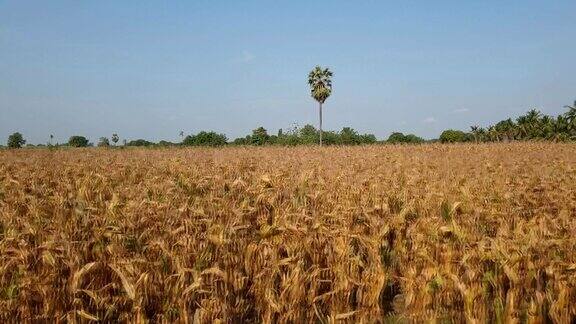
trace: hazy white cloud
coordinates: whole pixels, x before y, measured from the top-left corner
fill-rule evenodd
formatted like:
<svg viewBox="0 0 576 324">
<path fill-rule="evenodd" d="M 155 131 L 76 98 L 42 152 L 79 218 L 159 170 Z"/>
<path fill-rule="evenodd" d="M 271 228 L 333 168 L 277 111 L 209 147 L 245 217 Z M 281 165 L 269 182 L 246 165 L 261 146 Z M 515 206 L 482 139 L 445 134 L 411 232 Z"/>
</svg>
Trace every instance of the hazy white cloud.
<svg viewBox="0 0 576 324">
<path fill-rule="evenodd" d="M 429 118 L 425 118 L 423 121 L 423 123 L 429 124 L 437 122 L 436 118 L 432 117 L 427 117 Z"/>
<path fill-rule="evenodd" d="M 467 108 L 459 108 L 454 110 L 453 109 L 453 113 L 462 113 L 467 112 L 470 110 Z"/>
</svg>

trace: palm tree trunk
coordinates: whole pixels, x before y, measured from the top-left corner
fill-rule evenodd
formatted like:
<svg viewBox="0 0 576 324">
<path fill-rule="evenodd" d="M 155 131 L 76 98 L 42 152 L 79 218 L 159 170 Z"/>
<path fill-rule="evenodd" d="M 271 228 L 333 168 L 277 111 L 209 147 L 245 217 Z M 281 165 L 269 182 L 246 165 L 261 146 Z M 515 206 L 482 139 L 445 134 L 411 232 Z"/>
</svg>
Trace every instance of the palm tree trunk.
<svg viewBox="0 0 576 324">
<path fill-rule="evenodd" d="M 320 103 L 319 106 L 319 143 L 321 147 L 322 145 L 322 103 Z"/>
</svg>

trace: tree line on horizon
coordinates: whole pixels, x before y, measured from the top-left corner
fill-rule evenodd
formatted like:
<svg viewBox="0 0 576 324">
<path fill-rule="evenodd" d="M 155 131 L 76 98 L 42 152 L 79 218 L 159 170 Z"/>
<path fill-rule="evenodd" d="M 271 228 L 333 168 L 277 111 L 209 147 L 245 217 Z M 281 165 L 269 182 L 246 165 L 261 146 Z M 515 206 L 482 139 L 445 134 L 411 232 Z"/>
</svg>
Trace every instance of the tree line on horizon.
<svg viewBox="0 0 576 324">
<path fill-rule="evenodd" d="M 311 97 L 319 104 L 319 129 L 309 124 L 301 128 L 295 127 L 284 133 L 281 128 L 276 135 L 270 135 L 264 127 L 255 128 L 251 134 L 229 142 L 226 135 L 212 131 L 202 131 L 197 134 L 184 137 L 184 131 L 180 131 L 181 142 L 177 143 L 166 141 L 155 143 L 142 139 L 123 141 L 123 146 L 212 146 L 235 145 L 308 145 L 316 143 L 330 145 L 348 145 L 373 144 L 378 142 L 374 134 L 358 134 L 352 127 L 344 127 L 340 132 L 322 131 L 322 113 L 323 105 L 332 93 L 332 82 L 333 72 L 328 68 L 317 66 L 308 73 L 308 83 Z M 530 110 L 524 115 L 519 116 L 515 121 L 510 118 L 484 128 L 476 125 L 470 127 L 470 132 L 450 129 L 443 131 L 438 139 L 426 140 L 413 134 L 405 134 L 398 132 L 393 132 L 387 140 L 381 142 L 396 144 L 413 144 L 438 141 L 444 143 L 469 142 L 492 142 L 518 140 L 540 140 L 563 141 L 576 140 L 576 100 L 573 106 L 565 106 L 569 111 L 556 117 L 545 115 L 535 109 Z M 86 137 L 77 135 L 71 137 L 66 144 L 53 144 L 53 135 L 50 135 L 49 147 L 61 146 L 80 147 L 94 146 Z M 7 146 L 11 148 L 19 148 L 25 145 L 26 141 L 21 133 L 17 132 L 9 136 Z M 107 137 L 101 137 L 97 143 L 99 147 L 111 147 L 110 141 Z M 119 140 L 118 134 L 113 134 L 111 139 L 116 147 Z"/>
<path fill-rule="evenodd" d="M 306 125 L 301 128 L 296 126 L 287 131 L 278 130 L 277 134 L 270 135 L 264 127 L 259 127 L 253 130 L 251 134 L 229 141 L 226 135 L 212 131 L 202 131 L 198 133 L 185 136 L 184 132 L 180 131 L 181 142 L 174 142 L 162 140 L 158 142 L 154 142 L 143 139 L 123 140 L 122 145 L 118 145 L 119 137 L 116 133 L 111 136 L 112 142 L 106 137 L 100 137 L 96 144 L 92 143 L 85 136 L 75 135 L 70 137 L 67 143 L 52 143 L 53 138 L 51 134 L 48 144 L 27 144 L 22 134 L 17 132 L 9 136 L 7 143 L 7 148 L 36 147 L 46 147 L 50 148 L 63 147 L 143 147 L 194 146 L 206 146 L 245 145 L 259 146 L 268 145 L 284 145 L 288 146 L 303 145 L 310 145 L 318 143 L 321 134 L 313 125 Z M 322 131 L 324 145 L 349 145 L 372 144 L 379 142 L 374 134 L 360 134 L 352 128 L 344 127 L 340 132 L 330 131 Z"/>
<path fill-rule="evenodd" d="M 320 136 L 324 145 L 355 145 L 385 143 L 394 144 L 415 144 L 429 142 L 454 143 L 463 142 L 501 142 L 529 140 L 539 140 L 561 142 L 576 140 L 576 101 L 573 106 L 564 106 L 569 110 L 555 117 L 543 114 L 539 110 L 533 109 L 515 119 L 509 118 L 487 127 L 471 126 L 469 131 L 448 129 L 443 131 L 437 139 L 426 140 L 413 134 L 404 134 L 400 132 L 393 132 L 386 140 L 378 141 L 374 134 L 360 134 L 351 127 L 345 127 L 340 131 L 320 131 L 310 124 L 301 127 L 295 126 L 285 132 L 282 128 L 275 134 L 270 135 L 264 127 L 259 127 L 253 130 L 251 134 L 229 141 L 226 135 L 212 131 L 202 131 L 198 133 L 185 136 L 184 132 L 180 131 L 181 142 L 160 141 L 156 143 L 142 139 L 123 141 L 120 147 L 159 147 L 182 146 L 205 146 L 244 145 L 258 146 L 271 145 L 289 146 L 304 145 L 313 145 L 319 142 Z M 35 147 L 116 147 L 120 139 L 118 134 L 113 134 L 110 139 L 102 136 L 94 146 L 86 137 L 78 135 L 71 136 L 66 144 L 52 143 L 54 138 L 52 134 L 48 143 L 36 145 Z M 26 145 L 26 141 L 21 133 L 16 132 L 8 137 L 7 148 L 20 148 Z M 28 147 L 35 146 L 28 143 Z"/>
<path fill-rule="evenodd" d="M 440 142 L 448 143 L 457 142 L 505 142 L 519 140 L 539 140 L 559 142 L 573 141 L 576 140 L 576 100 L 572 106 L 566 105 L 566 112 L 555 117 L 544 114 L 536 109 L 532 109 L 515 119 L 509 118 L 488 126 L 484 128 L 476 125 L 470 127 L 470 131 L 466 132 L 458 130 L 447 130 L 443 131 L 439 138 Z"/>
<path fill-rule="evenodd" d="M 229 142 L 226 135 L 212 131 L 202 131 L 197 134 L 184 137 L 184 132 L 180 131 L 181 142 L 177 143 L 166 141 L 155 143 L 142 139 L 123 141 L 123 146 L 212 146 L 235 145 L 308 145 L 316 143 L 330 145 L 353 145 L 378 143 L 376 137 L 372 134 L 358 134 L 352 127 L 344 127 L 340 132 L 322 131 L 322 113 L 323 105 L 332 93 L 332 82 L 333 72 L 328 68 L 317 66 L 308 73 L 308 82 L 311 97 L 319 104 L 319 125 L 318 129 L 311 125 L 306 125 L 301 128 L 295 127 L 284 133 L 281 128 L 276 135 L 270 135 L 264 127 L 255 128 L 251 134 Z M 469 132 L 450 129 L 443 131 L 438 139 L 426 140 L 413 134 L 405 134 L 398 132 L 394 132 L 385 140 L 380 143 L 403 144 L 414 144 L 438 141 L 444 143 L 469 142 L 491 142 L 517 140 L 540 140 L 563 141 L 576 140 L 576 100 L 573 106 L 565 106 L 569 111 L 556 117 L 545 115 L 535 109 L 530 110 L 524 115 L 518 117 L 515 121 L 510 118 L 484 128 L 475 125 L 471 127 Z M 66 144 L 53 144 L 53 135 L 50 135 L 49 147 L 67 146 L 72 147 L 83 147 L 94 146 L 86 137 L 77 135 L 71 137 Z M 9 136 L 7 146 L 11 148 L 19 148 L 25 145 L 26 141 L 21 133 L 17 132 Z M 102 147 L 117 146 L 119 139 L 118 134 L 113 134 L 111 138 L 113 146 L 107 137 L 101 137 L 96 145 Z"/>
</svg>

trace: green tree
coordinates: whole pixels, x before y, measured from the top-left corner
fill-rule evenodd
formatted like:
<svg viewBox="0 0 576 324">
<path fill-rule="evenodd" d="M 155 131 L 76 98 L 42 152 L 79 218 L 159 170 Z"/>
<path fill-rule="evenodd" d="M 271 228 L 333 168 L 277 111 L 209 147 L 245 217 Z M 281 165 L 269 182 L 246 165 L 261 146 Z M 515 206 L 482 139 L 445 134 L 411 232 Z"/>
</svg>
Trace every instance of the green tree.
<svg viewBox="0 0 576 324">
<path fill-rule="evenodd" d="M 163 147 L 167 147 L 174 146 L 177 144 L 164 140 L 160 140 L 162 141 L 159 141 L 157 145 Z"/>
<path fill-rule="evenodd" d="M 227 144 L 227 137 L 223 134 L 219 134 L 212 131 L 208 132 L 202 131 L 195 135 L 190 135 L 186 136 L 182 142 L 182 145 L 189 146 L 221 146 Z"/>
<path fill-rule="evenodd" d="M 264 145 L 268 143 L 270 138 L 270 137 L 267 132 L 267 131 L 264 127 L 260 127 L 256 129 L 255 128 L 252 132 L 251 139 L 251 144 L 256 145 Z"/>
<path fill-rule="evenodd" d="M 389 137 L 387 141 L 386 142 L 393 144 L 405 143 L 414 144 L 419 143 L 423 143 L 424 141 L 425 140 L 413 134 L 409 134 L 405 135 L 403 133 L 399 132 L 393 132 Z"/>
<path fill-rule="evenodd" d="M 72 147 L 87 147 L 89 142 L 88 139 L 83 136 L 79 136 L 75 135 L 77 136 L 72 136 L 69 138 L 68 145 Z"/>
<path fill-rule="evenodd" d="M 573 106 L 565 106 L 569 111 L 555 117 L 543 114 L 536 109 L 531 109 L 523 115 L 518 116 L 514 122 L 511 118 L 501 121 L 493 125 L 491 125 L 486 129 L 475 126 L 471 127 L 475 139 L 482 141 L 535 140 L 568 141 L 576 138 L 576 101 Z"/>
<path fill-rule="evenodd" d="M 154 145 L 154 143 L 143 139 L 136 139 L 138 140 L 133 140 L 126 143 L 126 141 L 124 145 L 127 146 L 143 147 L 152 146 Z"/>
<path fill-rule="evenodd" d="M 310 144 L 317 143 L 319 138 L 319 133 L 317 129 L 313 126 L 309 124 L 307 124 L 300 129 L 299 128 L 298 134 L 300 138 L 300 142 L 303 144 Z"/>
<path fill-rule="evenodd" d="M 451 130 L 447 130 L 443 131 L 439 138 L 442 143 L 449 143 L 464 142 L 468 140 L 468 137 L 466 133 L 462 131 L 458 130 L 454 130 L 450 129 Z"/>
<path fill-rule="evenodd" d="M 517 132 L 517 127 L 515 123 L 510 118 L 499 122 L 495 125 L 495 129 L 496 129 L 499 135 L 499 138 L 505 141 L 509 141 L 515 139 Z"/>
<path fill-rule="evenodd" d="M 541 112 L 536 109 L 532 109 L 528 111 L 526 115 L 527 118 L 530 123 L 535 124 L 538 122 L 542 115 Z"/>
<path fill-rule="evenodd" d="M 549 139 L 558 142 L 563 142 L 567 141 L 571 139 L 570 133 L 570 129 L 568 119 L 565 114 L 563 115 L 559 115 L 554 119 L 552 119 L 551 130 Z"/>
<path fill-rule="evenodd" d="M 519 139 L 528 139 L 531 132 L 531 126 L 526 116 L 525 115 L 521 115 L 516 119 L 518 131 L 518 135 Z"/>
<path fill-rule="evenodd" d="M 323 143 L 326 145 L 335 145 L 340 144 L 340 134 L 333 131 L 324 131 L 323 134 Z"/>
<path fill-rule="evenodd" d="M 21 148 L 26 142 L 26 140 L 24 139 L 22 134 L 18 132 L 15 132 L 8 137 L 7 146 L 10 148 Z"/>
<path fill-rule="evenodd" d="M 539 111 L 535 109 L 531 109 L 524 115 L 519 116 L 516 120 L 517 138 L 520 139 L 534 139 L 543 137 L 542 126 L 542 115 Z"/>
<path fill-rule="evenodd" d="M 489 125 L 486 131 L 486 135 L 489 141 L 493 141 L 495 140 L 496 132 L 493 125 Z"/>
<path fill-rule="evenodd" d="M 554 139 L 554 128 L 556 120 L 548 115 L 544 115 L 540 120 L 540 125 L 538 134 L 540 138 L 550 140 Z"/>
<path fill-rule="evenodd" d="M 485 128 L 480 127 L 477 131 L 477 135 L 479 140 L 480 141 L 484 142 L 485 141 L 487 136 L 487 132 Z"/>
<path fill-rule="evenodd" d="M 360 144 L 360 138 L 357 132 L 353 129 L 349 127 L 345 127 L 339 132 L 340 138 L 340 143 L 344 145 L 355 145 Z"/>
<path fill-rule="evenodd" d="M 331 95 L 332 91 L 332 79 L 333 73 L 327 68 L 324 69 L 317 65 L 308 75 L 308 83 L 310 87 L 311 91 L 311 95 L 319 104 L 319 142 L 322 147 L 322 106 L 325 102 L 327 98 Z"/>
<path fill-rule="evenodd" d="M 541 114 L 539 110 L 533 109 L 532 109 L 527 112 L 526 117 L 527 125 L 529 130 L 528 133 L 528 138 L 532 139 L 540 137 L 539 136 L 539 131 Z"/>
<path fill-rule="evenodd" d="M 295 127 L 290 128 L 286 131 L 282 130 L 282 131 L 281 135 L 280 132 L 276 143 L 280 145 L 284 145 L 293 146 L 301 144 L 303 144 L 301 139 L 300 132 L 300 128 L 299 130 L 297 126 L 293 126 Z M 315 141 L 311 142 L 315 144 Z M 315 133 L 315 129 L 312 127 L 314 130 Z"/>
<path fill-rule="evenodd" d="M 403 133 L 399 132 L 394 132 L 392 133 L 391 133 L 387 140 L 388 143 L 393 143 L 391 144 L 399 143 L 403 143 L 405 137 Z"/>
<path fill-rule="evenodd" d="M 373 144 L 377 142 L 377 139 L 375 135 L 373 134 L 362 134 L 364 135 L 360 135 L 360 142 L 363 144 Z"/>
<path fill-rule="evenodd" d="M 249 145 L 250 143 L 250 136 L 245 136 L 247 137 L 236 138 L 232 143 L 232 144 L 237 145 Z"/>
</svg>

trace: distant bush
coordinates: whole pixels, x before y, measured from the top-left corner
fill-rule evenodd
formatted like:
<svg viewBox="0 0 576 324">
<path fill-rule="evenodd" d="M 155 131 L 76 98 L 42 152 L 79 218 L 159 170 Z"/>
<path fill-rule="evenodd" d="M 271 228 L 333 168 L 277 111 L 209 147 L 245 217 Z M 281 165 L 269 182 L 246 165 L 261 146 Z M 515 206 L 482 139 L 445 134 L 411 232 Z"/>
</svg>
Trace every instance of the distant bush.
<svg viewBox="0 0 576 324">
<path fill-rule="evenodd" d="M 21 133 L 17 132 L 15 132 L 8 137 L 7 146 L 10 148 L 21 148 L 26 142 Z"/>
<path fill-rule="evenodd" d="M 386 142 L 388 143 L 395 144 L 401 144 L 405 143 L 412 144 L 421 143 L 425 142 L 425 140 L 413 134 L 409 134 L 405 135 L 403 133 L 399 132 L 393 132 L 389 137 Z"/>
<path fill-rule="evenodd" d="M 138 140 L 133 140 L 126 143 L 126 146 L 143 147 L 153 146 L 154 144 L 155 143 L 142 139 L 136 139 Z"/>
<path fill-rule="evenodd" d="M 233 139 L 235 140 L 232 143 L 232 144 L 237 145 L 247 145 L 251 144 L 250 141 L 250 136 L 248 136 L 246 137 Z"/>
<path fill-rule="evenodd" d="M 301 144 L 315 144 L 319 142 L 319 132 L 314 126 L 307 124 L 299 130 L 295 128 L 295 133 L 299 138 Z M 323 132 L 323 135 L 327 135 L 323 140 L 326 144 L 337 144 L 338 140 L 338 135 L 332 132 L 328 136 L 327 132 Z"/>
<path fill-rule="evenodd" d="M 308 124 L 301 128 L 295 127 L 285 133 L 281 128 L 278 132 L 278 135 L 269 135 L 266 129 L 262 127 L 253 130 L 251 135 L 235 139 L 231 144 L 240 145 L 283 145 L 287 146 L 304 145 L 316 145 L 319 141 L 319 131 L 313 126 Z M 340 132 L 328 131 L 322 131 L 324 145 L 348 145 L 371 144 L 378 142 L 374 134 L 359 134 L 353 129 L 349 127 L 344 127 Z"/>
<path fill-rule="evenodd" d="M 171 142 L 163 140 L 159 141 L 157 145 L 163 147 L 177 146 L 178 144 Z"/>
<path fill-rule="evenodd" d="M 373 144 L 377 142 L 375 135 L 371 134 L 366 134 L 360 135 L 353 129 L 349 127 L 344 127 L 335 139 L 337 144 L 346 145 Z"/>
<path fill-rule="evenodd" d="M 360 137 L 355 130 L 349 127 L 345 127 L 340 131 L 339 135 L 340 143 L 338 144 L 349 145 L 356 145 L 361 143 L 360 141 Z"/>
<path fill-rule="evenodd" d="M 219 134 L 212 131 L 208 132 L 202 131 L 195 135 L 189 135 L 183 140 L 182 145 L 189 146 L 221 146 L 227 144 L 227 137 L 223 134 Z"/>
<path fill-rule="evenodd" d="M 375 135 L 373 134 L 362 134 L 364 135 L 360 135 L 361 139 L 361 144 L 373 144 L 377 143 L 377 139 Z"/>
<path fill-rule="evenodd" d="M 267 131 L 264 127 L 260 127 L 252 131 L 252 135 L 250 137 L 250 144 L 259 146 L 261 145 L 270 144 L 270 137 L 267 132 Z"/>
<path fill-rule="evenodd" d="M 89 143 L 88 139 L 83 136 L 79 136 L 75 135 L 77 136 L 72 136 L 69 138 L 68 145 L 72 147 L 85 147 L 89 146 Z"/>
<path fill-rule="evenodd" d="M 467 133 L 459 130 L 455 130 L 449 129 L 451 130 L 446 130 L 441 133 L 439 140 L 443 143 L 448 143 L 465 142 L 469 141 L 471 138 L 470 134 Z"/>
<path fill-rule="evenodd" d="M 337 145 L 341 144 L 340 134 L 333 131 L 324 131 L 322 132 L 323 136 L 323 145 Z M 313 142 L 310 142 L 309 139 L 305 140 L 305 144 L 311 145 L 315 145 L 318 143 L 319 139 L 319 132 L 318 135 L 314 138 L 317 138 L 317 140 Z"/>
</svg>

